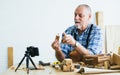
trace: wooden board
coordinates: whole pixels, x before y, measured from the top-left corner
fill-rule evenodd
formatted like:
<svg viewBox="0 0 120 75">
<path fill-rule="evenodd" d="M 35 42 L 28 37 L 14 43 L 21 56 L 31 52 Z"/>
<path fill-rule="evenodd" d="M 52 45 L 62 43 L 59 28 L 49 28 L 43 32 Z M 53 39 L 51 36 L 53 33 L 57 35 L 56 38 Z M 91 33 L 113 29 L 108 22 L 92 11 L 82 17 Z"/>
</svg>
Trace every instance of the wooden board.
<svg viewBox="0 0 120 75">
<path fill-rule="evenodd" d="M 10 68 L 13 64 L 13 47 L 8 47 L 8 68 Z"/>
<path fill-rule="evenodd" d="M 118 54 L 113 53 L 113 63 L 118 64 L 116 65 L 120 65 L 120 55 Z"/>
<path fill-rule="evenodd" d="M 96 24 L 100 26 L 101 27 L 103 27 L 103 12 L 96 12 Z"/>
</svg>

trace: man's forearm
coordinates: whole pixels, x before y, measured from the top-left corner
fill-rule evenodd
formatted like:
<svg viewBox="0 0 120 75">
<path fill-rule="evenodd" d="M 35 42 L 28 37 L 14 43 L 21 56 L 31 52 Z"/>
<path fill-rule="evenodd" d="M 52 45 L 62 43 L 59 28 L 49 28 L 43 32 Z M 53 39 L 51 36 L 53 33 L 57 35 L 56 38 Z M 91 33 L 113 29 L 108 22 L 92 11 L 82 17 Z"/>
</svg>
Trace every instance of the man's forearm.
<svg viewBox="0 0 120 75">
<path fill-rule="evenodd" d="M 75 48 L 78 52 L 79 53 L 85 55 L 89 55 L 90 53 L 87 49 L 80 44 Z"/>
<path fill-rule="evenodd" d="M 65 56 L 61 50 L 57 51 L 56 52 L 56 57 L 61 63 L 65 58 Z"/>
</svg>

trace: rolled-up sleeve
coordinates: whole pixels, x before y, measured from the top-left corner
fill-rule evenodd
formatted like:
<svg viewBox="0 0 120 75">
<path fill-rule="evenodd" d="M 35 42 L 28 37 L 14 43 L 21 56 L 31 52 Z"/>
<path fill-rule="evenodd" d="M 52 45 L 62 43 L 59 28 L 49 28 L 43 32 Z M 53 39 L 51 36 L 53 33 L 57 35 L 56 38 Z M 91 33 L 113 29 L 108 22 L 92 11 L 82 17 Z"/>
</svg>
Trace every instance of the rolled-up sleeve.
<svg viewBox="0 0 120 75">
<path fill-rule="evenodd" d="M 71 46 L 70 45 L 61 43 L 60 46 L 62 50 L 62 51 L 65 55 L 65 58 L 69 58 L 69 54 L 71 49 Z"/>
</svg>

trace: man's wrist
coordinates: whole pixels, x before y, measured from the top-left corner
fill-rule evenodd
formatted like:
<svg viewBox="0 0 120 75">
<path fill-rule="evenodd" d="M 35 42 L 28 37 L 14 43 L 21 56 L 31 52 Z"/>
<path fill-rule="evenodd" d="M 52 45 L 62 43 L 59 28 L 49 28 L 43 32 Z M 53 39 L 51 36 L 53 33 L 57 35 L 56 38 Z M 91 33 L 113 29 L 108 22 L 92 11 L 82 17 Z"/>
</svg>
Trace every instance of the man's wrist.
<svg viewBox="0 0 120 75">
<path fill-rule="evenodd" d="M 78 47 L 79 46 L 79 42 L 75 41 L 75 43 L 74 47 Z"/>
<path fill-rule="evenodd" d="M 61 50 L 54 50 L 57 52 L 61 52 Z"/>
</svg>

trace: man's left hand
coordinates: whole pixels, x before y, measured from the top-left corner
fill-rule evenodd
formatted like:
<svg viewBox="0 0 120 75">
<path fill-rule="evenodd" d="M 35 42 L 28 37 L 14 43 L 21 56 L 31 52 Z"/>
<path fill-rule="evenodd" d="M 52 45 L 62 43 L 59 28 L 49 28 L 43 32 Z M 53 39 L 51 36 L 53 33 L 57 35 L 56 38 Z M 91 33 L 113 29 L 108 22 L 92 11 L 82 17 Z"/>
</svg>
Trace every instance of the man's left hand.
<svg viewBox="0 0 120 75">
<path fill-rule="evenodd" d="M 76 41 L 75 40 L 72 36 L 65 33 L 65 32 L 63 33 L 64 37 L 62 39 L 62 43 L 71 44 L 69 45 L 75 46 Z"/>
</svg>

